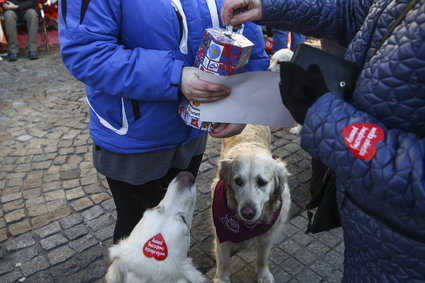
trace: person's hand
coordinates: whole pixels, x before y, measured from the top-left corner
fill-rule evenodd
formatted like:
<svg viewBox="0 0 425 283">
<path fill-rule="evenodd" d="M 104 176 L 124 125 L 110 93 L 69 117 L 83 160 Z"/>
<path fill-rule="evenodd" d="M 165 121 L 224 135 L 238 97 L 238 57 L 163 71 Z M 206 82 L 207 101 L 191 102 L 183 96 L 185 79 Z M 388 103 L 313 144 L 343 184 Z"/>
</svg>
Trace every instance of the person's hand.
<svg viewBox="0 0 425 283">
<path fill-rule="evenodd" d="M 230 94 L 230 89 L 225 86 L 201 80 L 194 69 L 184 67 L 183 69 L 181 81 L 181 86 L 180 90 L 187 99 L 195 102 L 204 103 L 212 102 L 217 101 L 226 97 Z"/>
<path fill-rule="evenodd" d="M 318 66 L 314 64 L 309 66 L 307 70 L 304 70 L 303 68 L 296 64 L 288 62 L 280 62 L 280 73 L 281 81 L 279 85 L 281 96 L 283 103 L 289 111 L 297 123 L 303 125 L 307 110 L 321 95 L 325 94 L 328 90 L 322 74 Z"/>
<path fill-rule="evenodd" d="M 7 10 L 12 9 L 17 9 L 18 7 L 19 6 L 9 1 L 5 1 L 7 2 L 3 3 L 3 8 Z"/>
<path fill-rule="evenodd" d="M 220 123 L 215 127 L 214 127 L 212 132 L 209 133 L 211 137 L 218 138 L 225 138 L 233 136 L 241 133 L 245 127 L 247 125 L 245 124 L 225 123 Z"/>
<path fill-rule="evenodd" d="M 261 0 L 226 0 L 223 5 L 221 11 L 221 17 L 222 21 L 225 26 L 229 25 L 238 26 L 242 23 L 250 21 L 254 21 L 262 19 L 262 4 Z"/>
</svg>

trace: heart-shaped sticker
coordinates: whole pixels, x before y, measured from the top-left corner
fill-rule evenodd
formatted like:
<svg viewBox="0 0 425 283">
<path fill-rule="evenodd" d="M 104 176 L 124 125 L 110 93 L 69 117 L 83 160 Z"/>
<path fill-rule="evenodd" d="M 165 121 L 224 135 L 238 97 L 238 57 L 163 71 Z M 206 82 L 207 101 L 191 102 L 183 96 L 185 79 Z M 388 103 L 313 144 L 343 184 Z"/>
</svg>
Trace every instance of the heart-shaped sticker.
<svg viewBox="0 0 425 283">
<path fill-rule="evenodd" d="M 168 251 L 166 243 L 161 233 L 159 233 L 151 238 L 144 244 L 143 248 L 143 252 L 145 256 L 149 258 L 153 258 L 158 261 L 161 261 L 166 259 L 168 255 Z"/>
<path fill-rule="evenodd" d="M 367 123 L 358 123 L 347 126 L 343 130 L 344 140 L 351 152 L 357 157 L 363 160 L 370 160 L 375 156 L 376 152 L 376 144 L 380 142 L 384 137 L 384 132 L 382 128 L 373 124 Z"/>
</svg>

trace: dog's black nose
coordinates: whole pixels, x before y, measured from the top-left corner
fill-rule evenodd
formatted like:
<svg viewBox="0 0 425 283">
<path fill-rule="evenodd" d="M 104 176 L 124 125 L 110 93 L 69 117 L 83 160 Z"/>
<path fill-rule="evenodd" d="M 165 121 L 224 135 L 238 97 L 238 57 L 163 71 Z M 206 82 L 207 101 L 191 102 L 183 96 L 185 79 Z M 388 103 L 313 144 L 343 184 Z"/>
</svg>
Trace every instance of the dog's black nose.
<svg viewBox="0 0 425 283">
<path fill-rule="evenodd" d="M 247 206 L 243 207 L 241 211 L 241 215 L 246 219 L 249 220 L 253 218 L 256 214 L 256 213 L 255 209 L 254 209 L 250 207 Z"/>
<path fill-rule="evenodd" d="M 178 178 L 178 182 L 184 186 L 192 185 L 195 181 L 195 178 L 192 173 L 191 173 L 187 171 L 183 171 L 179 173 L 177 177 Z"/>
</svg>

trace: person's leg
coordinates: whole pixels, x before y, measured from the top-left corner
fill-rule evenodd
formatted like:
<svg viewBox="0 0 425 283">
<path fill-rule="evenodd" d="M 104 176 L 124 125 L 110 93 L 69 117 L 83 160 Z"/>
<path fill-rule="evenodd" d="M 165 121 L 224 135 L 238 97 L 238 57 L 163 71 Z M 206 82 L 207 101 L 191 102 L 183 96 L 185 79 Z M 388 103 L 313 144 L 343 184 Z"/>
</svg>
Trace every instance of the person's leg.
<svg viewBox="0 0 425 283">
<path fill-rule="evenodd" d="M 115 226 L 113 238 L 113 243 L 117 243 L 121 239 L 127 237 L 140 220 L 147 209 L 154 207 L 159 204 L 166 192 L 166 189 L 173 178 L 181 171 L 186 170 L 190 172 L 196 177 L 200 165 L 202 161 L 202 155 L 193 157 L 188 167 L 184 169 L 178 169 L 174 168 L 170 169 L 165 177 L 154 180 L 142 185 L 133 185 L 106 177 L 111 190 L 116 207 L 117 213 L 117 220 Z"/>
<path fill-rule="evenodd" d="M 37 53 L 38 43 L 37 37 L 38 29 L 38 15 L 35 9 L 29 9 L 25 12 L 24 17 L 26 22 L 28 37 L 27 45 L 29 54 L 30 55 L 31 51 L 35 56 L 34 52 Z M 35 58 L 29 58 L 32 59 L 37 59 Z"/>
<path fill-rule="evenodd" d="M 19 52 L 18 40 L 17 27 L 17 20 L 18 18 L 16 13 L 12 10 L 6 10 L 4 13 L 4 18 L 5 30 L 7 38 L 8 44 L 8 53 L 18 54 Z"/>
<path fill-rule="evenodd" d="M 160 190 L 162 182 L 162 179 L 155 180 L 142 185 L 133 185 L 106 177 L 116 206 L 117 214 L 117 218 L 114 231 L 113 240 L 114 244 L 118 242 L 119 240 L 128 236 L 142 217 L 146 210 L 155 206 L 159 203 L 161 198 L 160 194 Z"/>
</svg>

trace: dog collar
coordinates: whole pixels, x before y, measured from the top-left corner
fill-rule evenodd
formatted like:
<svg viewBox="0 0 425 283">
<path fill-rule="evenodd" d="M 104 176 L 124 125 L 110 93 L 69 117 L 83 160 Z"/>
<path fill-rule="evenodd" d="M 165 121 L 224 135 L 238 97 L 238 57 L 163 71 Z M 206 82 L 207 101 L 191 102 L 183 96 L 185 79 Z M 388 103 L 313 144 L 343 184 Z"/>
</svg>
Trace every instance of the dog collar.
<svg viewBox="0 0 425 283">
<path fill-rule="evenodd" d="M 274 211 L 272 220 L 268 223 L 261 223 L 252 228 L 247 228 L 228 210 L 226 194 L 225 181 L 223 180 L 219 180 L 215 188 L 213 198 L 212 208 L 213 220 L 217 236 L 220 243 L 225 241 L 236 242 L 241 242 L 258 236 L 268 231 L 273 226 L 279 215 L 281 210 L 282 204 Z"/>
</svg>

